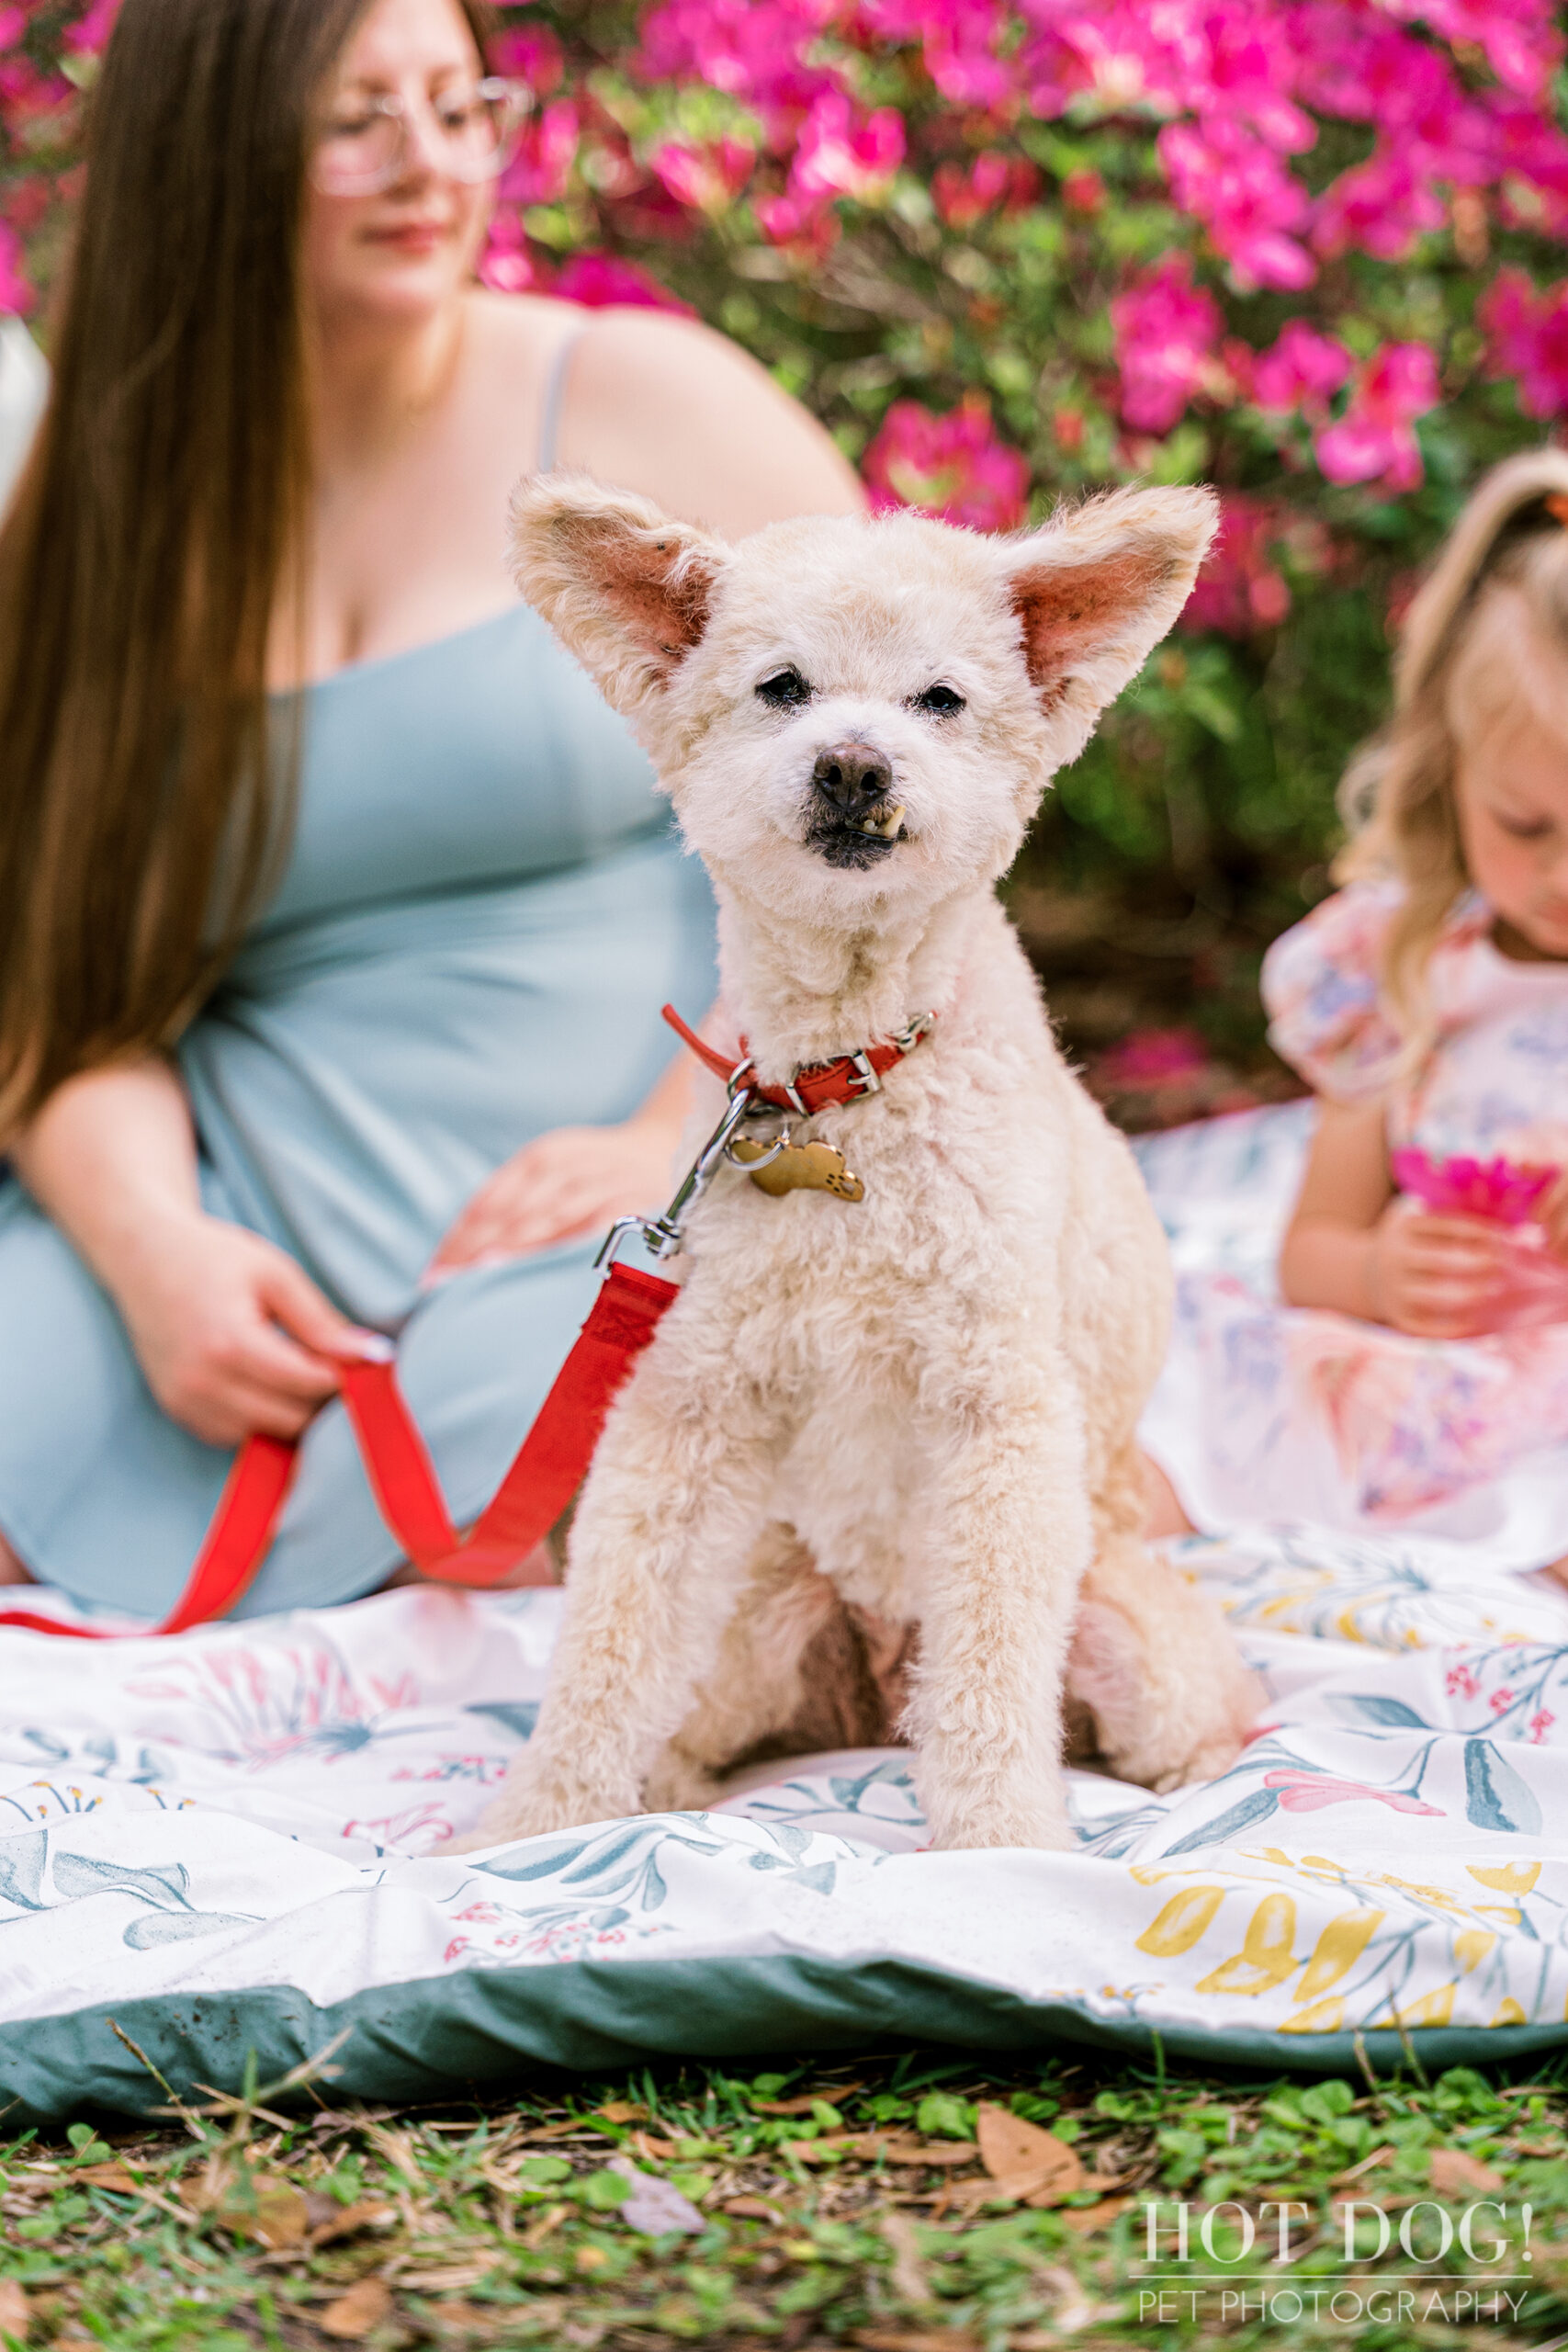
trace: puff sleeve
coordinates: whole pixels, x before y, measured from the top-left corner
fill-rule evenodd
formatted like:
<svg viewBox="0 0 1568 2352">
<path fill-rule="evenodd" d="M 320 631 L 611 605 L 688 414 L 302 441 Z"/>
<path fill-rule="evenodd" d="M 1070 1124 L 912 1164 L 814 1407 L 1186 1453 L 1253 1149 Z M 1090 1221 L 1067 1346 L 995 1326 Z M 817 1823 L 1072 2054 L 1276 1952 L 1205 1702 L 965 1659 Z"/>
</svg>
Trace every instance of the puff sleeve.
<svg viewBox="0 0 1568 2352">
<path fill-rule="evenodd" d="M 1366 1102 L 1383 1091 L 1393 1079 L 1402 1040 L 1382 1007 L 1380 971 L 1382 940 L 1401 896 L 1397 884 L 1357 883 L 1331 896 L 1269 947 L 1262 967 L 1262 989 L 1271 1046 L 1319 1094 L 1344 1102 Z"/>
</svg>

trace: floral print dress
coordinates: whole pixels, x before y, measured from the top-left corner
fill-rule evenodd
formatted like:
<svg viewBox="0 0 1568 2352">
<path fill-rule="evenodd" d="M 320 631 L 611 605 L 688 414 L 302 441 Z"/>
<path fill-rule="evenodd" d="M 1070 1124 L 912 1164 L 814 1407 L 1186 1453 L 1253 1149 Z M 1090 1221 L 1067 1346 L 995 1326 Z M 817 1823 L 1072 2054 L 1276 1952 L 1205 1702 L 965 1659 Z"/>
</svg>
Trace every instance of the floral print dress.
<svg viewBox="0 0 1568 2352">
<path fill-rule="evenodd" d="M 1364 883 L 1333 896 L 1271 948 L 1262 976 L 1272 1043 L 1321 1096 L 1338 1102 L 1385 1102 L 1391 1164 L 1402 1191 L 1427 1206 L 1485 1215 L 1506 1227 L 1510 1273 L 1495 1333 L 1461 1342 L 1424 1341 L 1342 1315 L 1285 1307 L 1268 1283 L 1198 1271 L 1180 1275 L 1173 1349 L 1141 1434 L 1201 1532 L 1302 1522 L 1349 1532 L 1405 1532 L 1485 1544 L 1493 1565 L 1536 1569 L 1568 1554 L 1568 1271 L 1548 1257 L 1530 1210 L 1568 1160 L 1568 964 L 1512 961 L 1493 944 L 1491 910 L 1472 893 L 1450 915 L 1427 967 L 1433 1038 L 1412 1067 L 1380 996 L 1381 944 L 1400 897 L 1397 886 Z"/>
</svg>

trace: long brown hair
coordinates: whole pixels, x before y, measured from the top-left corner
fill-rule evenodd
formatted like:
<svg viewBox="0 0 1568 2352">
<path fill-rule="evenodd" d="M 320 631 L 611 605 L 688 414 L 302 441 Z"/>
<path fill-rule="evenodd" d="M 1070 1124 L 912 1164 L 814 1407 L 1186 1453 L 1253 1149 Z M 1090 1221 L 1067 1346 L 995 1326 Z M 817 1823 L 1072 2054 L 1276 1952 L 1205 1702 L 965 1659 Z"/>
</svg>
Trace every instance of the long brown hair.
<svg viewBox="0 0 1568 2352">
<path fill-rule="evenodd" d="M 368 0 L 124 0 L 90 106 L 85 189 L 53 340 L 52 393 L 0 536 L 0 1137 L 11 1133 L 69 1076 L 170 1043 L 209 990 L 288 844 L 298 747 L 269 721 L 265 690 L 268 636 L 276 608 L 303 613 L 311 486 L 306 339 L 297 263 L 312 103 Z M 457 0 L 480 44 L 488 28 L 482 0 Z"/>
<path fill-rule="evenodd" d="M 1483 477 L 1405 616 L 1394 670 L 1395 705 L 1388 727 L 1353 763 L 1341 787 L 1341 810 L 1357 831 L 1336 867 L 1340 878 L 1388 877 L 1403 884 L 1403 897 L 1384 935 L 1384 996 L 1415 1056 L 1424 1049 L 1431 1020 L 1425 983 L 1426 964 L 1450 914 L 1469 887 L 1455 797 L 1460 755 L 1486 734 L 1507 728 L 1526 710 L 1562 733 L 1568 719 L 1568 450 L 1545 447 L 1507 459 Z"/>
</svg>

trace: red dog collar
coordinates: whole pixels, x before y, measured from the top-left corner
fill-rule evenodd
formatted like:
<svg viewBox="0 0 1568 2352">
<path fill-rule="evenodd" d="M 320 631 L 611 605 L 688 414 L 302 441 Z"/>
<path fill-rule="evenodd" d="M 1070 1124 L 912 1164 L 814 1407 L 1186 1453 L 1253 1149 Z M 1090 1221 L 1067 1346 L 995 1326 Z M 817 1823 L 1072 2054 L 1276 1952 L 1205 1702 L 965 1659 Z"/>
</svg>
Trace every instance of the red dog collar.
<svg viewBox="0 0 1568 2352">
<path fill-rule="evenodd" d="M 919 1014 L 887 1042 L 820 1064 L 798 1067 L 785 1086 L 764 1086 L 746 1075 L 753 1070 L 745 1038 L 740 1040 L 739 1059 L 732 1061 L 703 1041 L 668 1003 L 662 1009 L 662 1016 L 710 1070 L 733 1089 L 743 1086 L 752 1100 L 807 1116 L 828 1106 L 848 1103 L 880 1091 L 881 1078 L 916 1048 L 934 1023 L 932 1014 Z"/>
</svg>

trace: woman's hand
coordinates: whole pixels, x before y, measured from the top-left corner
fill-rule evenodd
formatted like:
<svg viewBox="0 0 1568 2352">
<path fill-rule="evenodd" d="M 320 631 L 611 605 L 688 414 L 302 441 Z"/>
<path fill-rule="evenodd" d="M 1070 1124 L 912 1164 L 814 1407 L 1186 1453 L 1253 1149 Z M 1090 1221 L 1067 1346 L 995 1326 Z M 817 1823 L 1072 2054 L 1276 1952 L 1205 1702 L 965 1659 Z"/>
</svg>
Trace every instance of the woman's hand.
<svg viewBox="0 0 1568 2352">
<path fill-rule="evenodd" d="M 440 1244 L 426 1272 L 427 1283 L 475 1264 L 491 1262 L 596 1232 L 620 1216 L 662 1206 L 671 1186 L 671 1164 L 679 1139 L 679 1123 L 643 1113 L 621 1125 L 558 1128 L 536 1139 L 495 1171 L 475 1193 Z"/>
<path fill-rule="evenodd" d="M 143 1239 L 134 1268 L 122 1268 L 115 1294 L 139 1362 L 158 1404 L 171 1419 L 210 1445 L 233 1446 L 255 1431 L 292 1440 L 340 1383 L 332 1357 L 364 1353 L 368 1336 L 338 1314 L 297 1262 L 282 1250 L 243 1228 L 197 1212 L 179 1216 Z"/>
<path fill-rule="evenodd" d="M 1505 1237 L 1497 1226 L 1474 1217 L 1415 1211 L 1397 1199 L 1383 1212 L 1371 1236 L 1366 1280 L 1375 1318 L 1411 1336 L 1438 1340 L 1473 1337 L 1496 1327 L 1499 1298 L 1506 1284 Z"/>
</svg>

